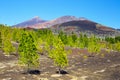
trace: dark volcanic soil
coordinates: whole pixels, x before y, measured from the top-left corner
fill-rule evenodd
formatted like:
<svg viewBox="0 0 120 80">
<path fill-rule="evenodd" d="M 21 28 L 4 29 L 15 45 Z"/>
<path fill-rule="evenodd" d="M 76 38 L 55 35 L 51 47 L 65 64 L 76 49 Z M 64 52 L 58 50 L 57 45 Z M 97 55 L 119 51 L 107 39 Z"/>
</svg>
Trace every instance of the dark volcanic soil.
<svg viewBox="0 0 120 80">
<path fill-rule="evenodd" d="M 97 55 L 93 56 L 89 56 L 87 50 L 83 49 L 82 50 L 78 49 L 74 48 L 76 49 L 72 49 L 72 54 L 69 54 L 68 58 L 69 60 L 69 66 L 68 66 L 63 70 L 66 70 L 68 73 L 69 74 L 61 75 L 56 74 L 57 68 L 57 67 L 53 65 L 53 61 L 46 56 L 42 55 L 40 55 L 40 67 L 35 70 L 40 70 L 40 74 L 34 75 L 36 74 L 24 74 L 24 73 L 26 69 L 18 65 L 18 57 L 14 55 L 6 56 L 4 55 L 2 51 L 0 51 L 0 80 L 120 80 L 120 52 L 110 51 L 112 52 L 108 53 L 104 51 L 100 52 L 105 56 Z"/>
</svg>

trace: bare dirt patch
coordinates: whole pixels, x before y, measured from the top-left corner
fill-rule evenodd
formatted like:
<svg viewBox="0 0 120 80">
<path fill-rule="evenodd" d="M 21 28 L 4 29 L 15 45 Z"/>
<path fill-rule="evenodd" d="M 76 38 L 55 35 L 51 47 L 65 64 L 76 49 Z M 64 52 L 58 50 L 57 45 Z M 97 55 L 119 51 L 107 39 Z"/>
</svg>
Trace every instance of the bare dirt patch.
<svg viewBox="0 0 120 80">
<path fill-rule="evenodd" d="M 72 54 L 69 54 L 68 58 L 69 60 L 69 66 L 68 66 L 63 70 L 67 71 L 68 74 L 62 75 L 55 74 L 58 68 L 56 67 L 51 59 L 44 55 L 40 55 L 40 64 L 39 68 L 35 69 L 40 71 L 40 74 L 22 74 L 24 73 L 26 69 L 18 65 L 18 57 L 15 55 L 5 56 L 3 53 L 3 51 L 0 51 L 0 80 L 120 80 L 120 52 L 116 52 L 112 51 L 113 52 L 108 53 L 104 51 L 101 52 L 104 54 L 104 57 L 99 55 L 93 56 L 89 56 L 89 54 L 86 49 L 79 49 L 76 48 L 72 49 Z M 86 56 L 88 57 L 83 57 Z"/>
</svg>

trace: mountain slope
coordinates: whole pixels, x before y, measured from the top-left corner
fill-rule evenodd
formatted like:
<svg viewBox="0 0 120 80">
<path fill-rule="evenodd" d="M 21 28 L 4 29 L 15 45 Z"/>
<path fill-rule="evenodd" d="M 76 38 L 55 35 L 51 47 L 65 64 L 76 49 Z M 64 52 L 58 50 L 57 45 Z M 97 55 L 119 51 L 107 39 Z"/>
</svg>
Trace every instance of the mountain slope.
<svg viewBox="0 0 120 80">
<path fill-rule="evenodd" d="M 35 17 L 27 21 L 25 21 L 21 23 L 14 25 L 14 27 L 30 27 L 34 25 L 39 23 L 40 24 L 46 22 L 46 20 L 44 20 L 40 19 L 37 15 L 37 17 Z"/>
<path fill-rule="evenodd" d="M 83 32 L 88 33 L 101 34 L 105 34 L 110 33 L 111 34 L 115 32 L 115 29 L 105 26 L 102 25 L 98 23 L 88 20 L 84 19 L 85 20 L 81 19 L 76 21 L 71 21 L 60 24 L 55 25 L 50 28 L 55 32 L 55 31 L 58 32 L 61 30 L 67 32 L 67 33 L 72 32 L 77 32 L 75 33 Z"/>
<path fill-rule="evenodd" d="M 65 23 L 66 22 L 78 20 L 79 19 L 74 16 L 62 16 L 62 17 L 52 20 L 39 24 L 37 24 L 31 28 L 39 28 L 37 29 L 41 28 L 45 28 L 46 27 L 47 28 L 57 24 Z"/>
</svg>

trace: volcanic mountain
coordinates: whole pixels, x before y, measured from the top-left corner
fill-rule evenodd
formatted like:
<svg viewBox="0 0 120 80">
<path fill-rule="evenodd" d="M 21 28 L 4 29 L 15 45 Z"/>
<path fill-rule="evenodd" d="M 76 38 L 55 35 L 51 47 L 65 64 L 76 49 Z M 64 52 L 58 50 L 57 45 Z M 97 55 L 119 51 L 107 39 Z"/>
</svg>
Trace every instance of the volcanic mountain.
<svg viewBox="0 0 120 80">
<path fill-rule="evenodd" d="M 90 20 L 83 17 L 77 18 L 74 16 L 64 16 L 57 18 L 53 20 L 48 20 L 50 21 L 43 20 L 38 17 L 35 17 L 30 20 L 23 22 L 19 24 L 13 26 L 20 27 L 28 27 L 36 29 L 47 28 L 51 29 L 52 31 L 57 32 L 62 31 L 60 30 L 67 32 L 75 32 L 79 33 L 80 32 L 84 32 L 90 34 L 92 33 L 97 34 L 111 34 L 109 35 L 115 34 L 119 32 L 120 34 L 120 31 L 113 29 L 115 28 L 108 27 L 96 22 Z"/>
<path fill-rule="evenodd" d="M 20 23 L 12 26 L 17 27 L 30 27 L 35 25 L 36 24 L 40 24 L 46 22 L 46 20 L 43 20 L 41 19 L 37 16 L 31 19 Z"/>
<path fill-rule="evenodd" d="M 42 28 L 48 28 L 57 24 L 60 24 L 71 21 L 75 21 L 79 19 L 74 16 L 62 16 L 62 17 L 54 19 L 55 20 L 51 20 L 43 23 L 39 23 L 32 27 L 33 28 L 39 28 L 37 29 Z"/>
<path fill-rule="evenodd" d="M 61 23 L 62 24 L 57 24 L 51 27 L 50 27 L 54 32 L 58 32 L 62 30 L 63 31 L 69 33 L 73 32 L 77 33 L 84 32 L 82 33 L 95 34 L 104 34 L 115 35 L 113 34 L 117 33 L 115 29 L 110 27 L 105 26 L 96 22 L 94 22 L 90 20 L 84 18 L 80 18 L 77 20 L 72 21 Z"/>
</svg>

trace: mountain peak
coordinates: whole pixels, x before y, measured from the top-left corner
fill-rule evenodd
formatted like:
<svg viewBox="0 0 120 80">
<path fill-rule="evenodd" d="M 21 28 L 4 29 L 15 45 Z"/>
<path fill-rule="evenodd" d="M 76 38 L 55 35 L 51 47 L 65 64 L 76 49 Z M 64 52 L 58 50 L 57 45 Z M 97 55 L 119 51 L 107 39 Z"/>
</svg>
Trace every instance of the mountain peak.
<svg viewBox="0 0 120 80">
<path fill-rule="evenodd" d="M 74 16 L 65 15 L 65 16 L 60 17 L 53 20 L 51 20 L 59 23 L 61 23 L 70 21 L 77 20 L 79 19 Z"/>
<path fill-rule="evenodd" d="M 22 27 L 30 27 L 36 24 L 40 24 L 46 22 L 46 20 L 39 19 L 41 18 L 38 16 L 36 16 L 31 19 L 18 24 L 17 24 L 13 26 Z"/>
<path fill-rule="evenodd" d="M 37 21 L 42 20 L 39 16 L 38 16 L 33 17 L 31 20 L 39 20 Z"/>
<path fill-rule="evenodd" d="M 38 16 L 34 16 L 36 17 L 32 17 L 35 18 L 41 18 Z"/>
</svg>

